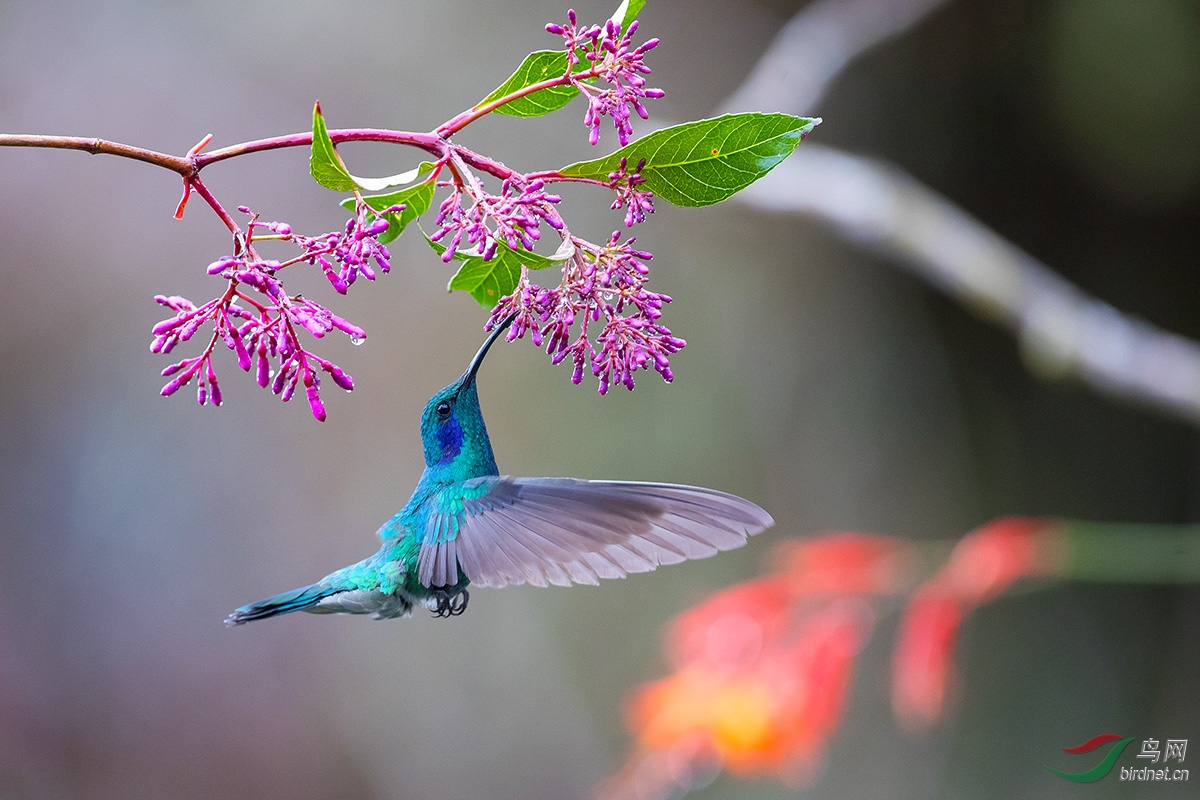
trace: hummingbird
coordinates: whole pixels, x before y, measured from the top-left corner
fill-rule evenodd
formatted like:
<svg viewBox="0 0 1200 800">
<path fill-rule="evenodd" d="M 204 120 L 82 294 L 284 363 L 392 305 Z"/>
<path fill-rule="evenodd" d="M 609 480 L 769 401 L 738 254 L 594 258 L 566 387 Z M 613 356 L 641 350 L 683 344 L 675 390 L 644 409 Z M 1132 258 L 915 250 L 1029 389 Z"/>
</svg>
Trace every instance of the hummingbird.
<svg viewBox="0 0 1200 800">
<path fill-rule="evenodd" d="M 599 578 L 615 578 L 736 548 L 774 522 L 756 503 L 713 489 L 664 483 L 591 480 L 560 477 L 528 478 L 500 475 L 480 408 L 475 377 L 488 350 L 513 319 L 514 314 L 495 326 L 460 378 L 435 394 L 426 404 L 420 421 L 426 466 L 408 503 L 377 530 L 382 545 L 374 555 L 332 573 L 315 583 L 238 608 L 225 621 L 230 626 L 297 611 L 319 614 L 371 614 L 376 620 L 411 616 L 414 606 L 426 607 L 439 617 L 458 616 L 466 610 L 470 596 L 467 586 L 549 585 L 598 584 Z"/>
</svg>

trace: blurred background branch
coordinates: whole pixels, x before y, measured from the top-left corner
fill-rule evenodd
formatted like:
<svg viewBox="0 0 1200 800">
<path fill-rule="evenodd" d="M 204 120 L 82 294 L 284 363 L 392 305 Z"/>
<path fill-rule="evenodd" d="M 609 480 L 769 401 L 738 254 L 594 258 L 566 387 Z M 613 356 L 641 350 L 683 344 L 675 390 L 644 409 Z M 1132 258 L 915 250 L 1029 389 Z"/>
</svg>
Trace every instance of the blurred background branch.
<svg viewBox="0 0 1200 800">
<path fill-rule="evenodd" d="M 1092 297 L 937 193 L 892 165 L 815 144 L 797 152 L 764 179 L 736 196 L 742 202 L 767 210 L 808 215 L 829 223 L 849 239 L 875 249 L 949 295 L 980 317 L 1003 324 L 1016 334 L 1030 368 L 1047 377 L 1077 376 L 1096 388 L 1166 409 L 1192 422 L 1200 424 L 1200 344 L 1168 332 Z"/>
<path fill-rule="evenodd" d="M 723 103 L 720 113 L 759 110 L 768 110 L 807 116 L 823 97 L 832 81 L 856 58 L 880 43 L 902 34 L 932 11 L 945 4 L 948 0 L 818 0 L 801 9 L 781 30 L 742 83 Z"/>
<path fill-rule="evenodd" d="M 1008 327 L 1017 336 L 1028 366 L 1043 377 L 1076 376 L 1097 389 L 1158 407 L 1194 423 L 1200 423 L 1200 343 L 1164 330 L 1093 297 L 953 203 L 894 165 L 809 142 L 769 175 L 736 196 L 739 201 L 764 210 L 810 216 L 833 226 L 842 236 L 873 249 L 952 297 L 977 315 Z M 943 5 L 946 0 L 821 0 L 802 9 L 787 23 L 742 84 L 721 107 L 722 113 L 764 109 L 799 114 L 820 114 L 820 102 L 833 80 L 848 64 L 874 46 L 900 34 Z"/>
</svg>

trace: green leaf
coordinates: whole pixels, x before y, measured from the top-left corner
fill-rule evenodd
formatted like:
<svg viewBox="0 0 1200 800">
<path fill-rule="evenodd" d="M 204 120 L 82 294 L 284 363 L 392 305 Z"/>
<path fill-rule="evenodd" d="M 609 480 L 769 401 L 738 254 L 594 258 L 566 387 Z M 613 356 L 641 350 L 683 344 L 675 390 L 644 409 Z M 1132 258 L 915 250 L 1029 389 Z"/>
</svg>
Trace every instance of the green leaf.
<svg viewBox="0 0 1200 800">
<path fill-rule="evenodd" d="M 741 113 L 683 124 L 655 131 L 604 158 L 573 164 L 559 170 L 560 174 L 607 181 L 609 173 L 618 171 L 623 156 L 631 170 L 643 157 L 647 161 L 641 173 L 646 179 L 644 186 L 660 198 L 677 205 L 691 207 L 710 205 L 724 200 L 763 176 L 790 154 L 804 137 L 820 122 L 820 118 L 800 118 L 785 114 Z"/>
<path fill-rule="evenodd" d="M 320 103 L 316 102 L 313 113 L 312 142 L 310 161 L 310 174 L 323 187 L 336 191 L 354 191 L 362 188 L 346 169 L 330 138 L 321 112 Z"/>
<path fill-rule="evenodd" d="M 363 201 L 377 213 L 394 205 L 405 204 L 403 211 L 379 214 L 389 222 L 389 228 L 377 238 L 381 244 L 387 244 L 400 236 L 406 226 L 428 210 L 432 202 L 436 185 L 432 178 L 416 185 L 389 194 L 364 196 Z M 430 173 L 437 166 L 430 162 L 422 162 L 419 166 L 411 171 L 413 178 Z M 354 210 L 356 201 L 354 196 L 340 202 L 341 207 Z"/>
<path fill-rule="evenodd" d="M 451 279 L 447 287 L 449 291 L 460 290 L 467 291 L 482 307 L 491 308 L 504 296 L 511 293 L 519 280 L 521 265 L 526 266 L 531 271 L 559 265 L 573 254 L 573 249 L 568 241 L 553 256 L 548 257 L 524 250 L 512 250 L 501 241 L 493 258 L 486 261 L 479 255 L 456 251 L 452 260 L 462 262 L 462 266 Z M 446 247 L 425 237 L 429 244 L 439 254 L 445 253 Z"/>
<path fill-rule="evenodd" d="M 635 19 L 645 5 L 647 0 L 623 0 L 610 19 L 620 24 L 623 31 L 627 29 L 629 23 Z"/>
<path fill-rule="evenodd" d="M 566 74 L 568 67 L 565 52 L 547 50 L 530 53 L 515 72 L 499 87 L 478 103 L 475 108 L 481 107 L 493 101 L 512 94 L 526 87 Z M 496 113 L 520 117 L 534 117 L 550 113 L 568 104 L 580 92 L 572 85 L 562 85 L 542 89 L 498 107 Z"/>
</svg>

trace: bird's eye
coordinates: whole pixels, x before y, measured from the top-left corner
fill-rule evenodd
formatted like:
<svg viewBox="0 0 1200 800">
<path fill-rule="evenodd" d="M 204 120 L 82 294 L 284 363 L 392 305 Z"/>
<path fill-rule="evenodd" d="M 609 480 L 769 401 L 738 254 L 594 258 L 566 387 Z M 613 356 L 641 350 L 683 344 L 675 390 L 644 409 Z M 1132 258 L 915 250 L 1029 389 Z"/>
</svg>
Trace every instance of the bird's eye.
<svg viewBox="0 0 1200 800">
<path fill-rule="evenodd" d="M 436 413 L 440 420 L 444 420 L 448 418 L 452 408 L 451 403 L 447 400 L 442 400 L 436 407 Z"/>
</svg>

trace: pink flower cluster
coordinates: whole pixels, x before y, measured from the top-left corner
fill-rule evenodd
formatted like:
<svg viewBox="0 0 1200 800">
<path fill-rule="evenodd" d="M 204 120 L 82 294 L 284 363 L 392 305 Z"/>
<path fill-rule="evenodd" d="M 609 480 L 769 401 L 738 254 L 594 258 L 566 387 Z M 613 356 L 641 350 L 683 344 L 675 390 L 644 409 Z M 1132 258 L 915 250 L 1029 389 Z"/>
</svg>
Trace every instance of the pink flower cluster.
<svg viewBox="0 0 1200 800">
<path fill-rule="evenodd" d="M 653 192 L 636 188 L 647 181 L 641 173 L 646 163 L 646 159 L 641 159 L 635 169 L 631 173 L 627 168 L 627 159 L 622 156 L 618 170 L 609 174 L 610 188 L 618 195 L 610 208 L 614 210 L 626 207 L 625 225 L 630 228 L 636 223 L 644 222 L 647 214 L 654 214 Z"/>
<path fill-rule="evenodd" d="M 646 289 L 650 253 L 632 249 L 633 239 L 621 243 L 618 234 L 598 245 L 573 236 L 556 208 L 562 198 L 547 191 L 547 183 L 574 179 L 556 172 L 520 173 L 450 142 L 447 135 L 426 147 L 438 157 L 432 181 L 445 168 L 450 177 L 435 184 L 450 191 L 439 207 L 431 241 L 438 243 L 446 263 L 465 252 L 489 262 L 502 250 L 533 253 L 544 223 L 558 233 L 569 253 L 555 288 L 533 284 L 524 265 L 517 286 L 492 309 L 488 330 L 510 314 L 516 315 L 508 341 L 529 335 L 558 364 L 570 358 L 576 385 L 589 367 L 604 395 L 614 383 L 633 389 L 635 372 L 654 368 L 667 382 L 673 380 L 669 358 L 687 344 L 659 322 L 669 296 Z M 152 351 L 167 353 L 205 327 L 212 333 L 203 351 L 169 366 L 163 374 L 171 379 L 161 390 L 167 396 L 196 380 L 200 405 L 222 403 L 212 355 L 219 341 L 236 354 L 238 365 L 287 402 L 302 383 L 314 416 L 321 421 L 327 415 L 319 393 L 322 374 L 349 391 L 354 383 L 338 366 L 308 350 L 299 333 L 302 328 L 317 340 L 338 329 L 359 344 L 366 333 L 315 301 L 286 291 L 281 275 L 286 268 L 302 262 L 319 268 L 336 292 L 344 295 L 360 276 L 370 282 L 391 269 L 391 254 L 379 238 L 389 230 L 389 216 L 406 209 L 402 204 L 375 211 L 359 196 L 354 215 L 342 229 L 310 237 L 295 233 L 287 223 L 261 221 L 246 206 L 238 209 L 251 217 L 244 233 L 208 194 L 204 194 L 234 233 L 234 253 L 211 263 L 207 272 L 227 282 L 223 294 L 199 306 L 179 296 L 156 298 L 174 314 L 155 325 Z M 589 100 L 585 118 L 592 144 L 598 143 L 601 118 L 611 117 L 622 146 L 632 137 L 632 113 L 647 118 L 644 99 L 663 97 L 663 91 L 646 86 L 645 54 L 659 44 L 657 39 L 631 44 L 639 23 L 580 26 L 572 9 L 566 25 L 547 25 L 547 30 L 564 38 L 568 69 L 556 83 L 575 87 Z M 624 158 L 606 179 L 586 178 L 581 181 L 613 190 L 612 210 L 624 210 L 626 227 L 643 221 L 654 211 L 653 192 L 645 190 L 644 158 L 634 168 Z M 288 260 L 265 259 L 256 249 L 267 240 L 290 243 L 300 252 Z M 489 190 L 474 169 L 500 180 L 499 191 Z"/>
<path fill-rule="evenodd" d="M 516 288 L 496 305 L 485 328 L 489 330 L 512 313 L 516 315 L 506 339 L 511 342 L 528 332 L 535 346 L 544 346 L 556 365 L 570 357 L 574 367 L 572 383 L 580 384 L 586 364 L 599 380 L 599 394 L 606 394 L 611 385 L 618 382 L 633 390 L 635 371 L 652 367 L 669 383 L 673 378 L 668 358 L 686 345 L 684 340 L 673 336 L 667 327 L 658 323 L 663 305 L 672 301 L 669 296 L 649 291 L 646 286 L 650 253 L 632 249 L 634 238 L 620 244 L 617 231 L 603 247 L 572 237 L 575 253 L 562 269 L 562 280 L 556 288 L 543 288 L 531 283 L 524 267 Z M 579 321 L 578 335 L 572 330 Z"/>
<path fill-rule="evenodd" d="M 590 129 L 589 141 L 594 145 L 599 141 L 601 120 L 605 115 L 611 118 L 622 146 L 627 145 L 633 133 L 630 107 L 643 119 L 648 119 L 648 113 L 641 101 L 645 98 L 662 98 L 665 93 L 660 89 L 647 87 L 644 76 L 652 71 L 644 62 L 644 55 L 659 44 L 659 40 L 654 38 L 631 50 L 631 39 L 638 27 L 636 19 L 623 31 L 622 26 L 610 19 L 602 26 L 578 27 L 575 10 L 569 10 L 567 25 L 547 24 L 546 31 L 563 37 L 569 65 L 580 64 L 580 55 L 593 66 L 571 81 L 589 100 L 583 123 Z M 609 84 L 609 88 L 599 88 L 587 80 L 596 76 Z"/>
<path fill-rule="evenodd" d="M 340 294 L 346 294 L 349 286 L 353 284 L 359 274 L 371 281 L 376 280 L 376 273 L 371 264 L 372 260 L 385 275 L 390 271 L 390 251 L 378 241 L 378 236 L 387 230 L 389 223 L 383 215 L 403 210 L 404 206 L 394 206 L 377 213 L 360 203 L 355 218 L 348 220 L 343 230 L 330 232 L 313 238 L 290 234 L 290 225 L 280 238 L 289 239 L 305 251 L 299 259 L 311 264 L 318 264 L 333 287 Z"/>
<path fill-rule="evenodd" d="M 478 250 L 485 260 L 491 260 L 496 252 L 498 240 L 502 240 L 512 249 L 523 248 L 531 252 L 540 236 L 540 224 L 543 220 L 555 230 L 562 230 L 565 224 L 553 207 L 562 198 L 544 191 L 545 182 L 538 179 L 526 182 L 517 175 L 502 181 L 500 195 L 487 194 L 477 183 L 464 192 L 464 186 L 456 181 L 439 184 L 451 186 L 452 192 L 440 205 L 436 222 L 439 227 L 429 238 L 439 243 L 448 235 L 452 234 L 441 259 L 445 262 L 451 261 L 465 238 L 468 245 Z M 474 199 L 470 208 L 464 208 L 464 194 Z"/>
<path fill-rule="evenodd" d="M 376 278 L 372 260 L 384 273 L 390 269 L 389 254 L 377 238 L 387 227 L 386 219 L 371 219 L 363 206 L 343 229 L 311 238 L 293 234 L 287 223 L 259 222 L 247 207 L 238 209 L 252 216 L 245 238 L 238 240 L 238 255 L 225 256 L 209 265 L 207 272 L 227 281 L 225 292 L 200 306 L 181 296 L 157 296 L 155 300 L 175 313 L 153 326 L 152 353 L 169 353 L 180 343 L 189 341 L 200 329 L 211 324 L 212 334 L 203 352 L 168 366 L 162 373 L 171 379 L 160 392 L 167 397 L 197 379 L 199 405 L 221 405 L 222 398 L 212 359 L 218 341 L 235 353 L 239 367 L 246 372 L 254 371 L 258 385 L 269 389 L 286 403 L 302 383 L 314 418 L 324 422 L 327 412 L 320 396 L 321 372 L 326 373 L 336 385 L 350 392 L 354 380 L 338 366 L 306 348 L 298 333 L 301 328 L 318 340 L 334 330 L 345 332 L 356 345 L 367 336 L 362 329 L 306 297 L 288 294 L 278 273 L 286 267 L 299 262 L 319 264 L 337 292 L 344 293 L 360 273 L 370 281 Z M 285 262 L 261 258 L 253 245 L 267 239 L 290 241 L 302 249 L 301 255 Z M 270 233 L 256 234 L 256 227 Z"/>
</svg>

